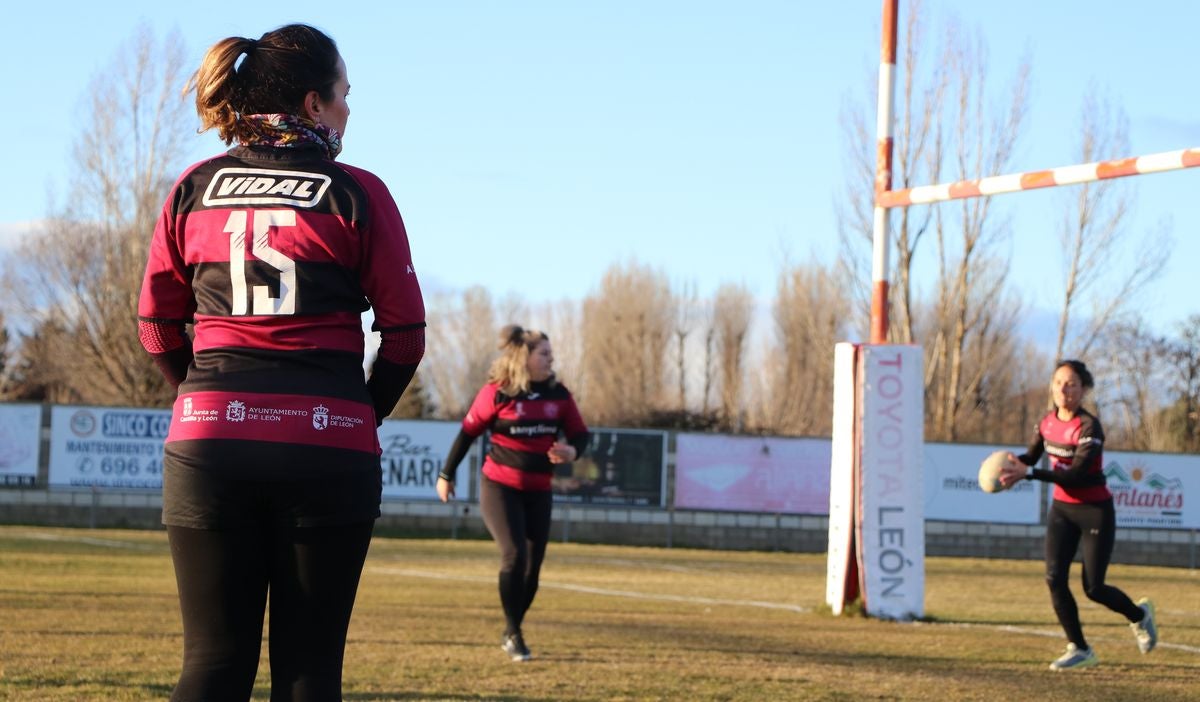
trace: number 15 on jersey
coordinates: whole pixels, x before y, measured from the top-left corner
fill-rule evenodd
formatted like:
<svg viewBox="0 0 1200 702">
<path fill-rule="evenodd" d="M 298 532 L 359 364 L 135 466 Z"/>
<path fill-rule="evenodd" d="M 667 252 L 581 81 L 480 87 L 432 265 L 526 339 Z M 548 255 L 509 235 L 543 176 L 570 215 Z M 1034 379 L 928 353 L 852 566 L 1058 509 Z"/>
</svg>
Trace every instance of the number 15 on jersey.
<svg viewBox="0 0 1200 702">
<path fill-rule="evenodd" d="M 296 214 L 294 210 L 253 210 L 253 227 L 251 239 L 251 251 L 253 256 L 273 267 L 279 271 L 279 297 L 272 297 L 269 286 L 263 285 L 248 286 L 245 269 L 246 264 L 247 226 L 250 212 L 243 210 L 231 211 L 223 231 L 229 234 L 229 261 L 232 290 L 232 315 L 295 315 L 297 291 L 296 263 L 284 254 L 268 245 L 268 233 L 271 228 L 294 227 L 296 223 Z M 253 303 L 251 307 L 251 286 Z"/>
</svg>

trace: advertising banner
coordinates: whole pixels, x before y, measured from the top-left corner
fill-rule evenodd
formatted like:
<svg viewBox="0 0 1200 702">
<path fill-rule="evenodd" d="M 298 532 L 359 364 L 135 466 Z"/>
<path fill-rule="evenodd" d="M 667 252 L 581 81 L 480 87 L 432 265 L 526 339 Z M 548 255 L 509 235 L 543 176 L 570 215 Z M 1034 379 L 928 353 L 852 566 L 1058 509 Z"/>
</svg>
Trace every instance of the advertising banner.
<svg viewBox="0 0 1200 702">
<path fill-rule="evenodd" d="M 588 449 L 584 455 L 573 463 L 557 466 L 552 486 L 555 502 L 636 506 L 665 506 L 666 457 L 667 433 L 659 431 L 599 429 L 593 428 Z"/>
<path fill-rule="evenodd" d="M 923 360 L 921 347 L 900 345 L 862 345 L 859 350 L 861 446 L 858 528 L 859 566 L 862 573 L 863 600 L 868 615 L 908 621 L 924 615 L 923 415 Z"/>
<path fill-rule="evenodd" d="M 383 498 L 404 499 L 437 500 L 436 480 L 461 426 L 459 422 L 445 422 L 402 420 L 385 420 L 379 430 L 381 449 L 381 462 Z M 456 473 L 456 500 L 468 500 L 470 466 L 477 465 L 481 441 L 477 439 Z"/>
<path fill-rule="evenodd" d="M 170 427 L 171 411 L 154 409 L 62 406 L 52 407 L 48 482 L 51 487 L 69 487 L 140 488 L 161 490 L 163 443 Z"/>
<path fill-rule="evenodd" d="M 33 486 L 36 482 L 39 459 L 41 416 L 42 410 L 40 405 L 30 404 L 0 404 L 0 486 Z"/>
<path fill-rule="evenodd" d="M 1104 469 L 1109 490 L 1113 493 L 1117 524 L 1121 527 L 1200 529 L 1200 456 L 1180 454 L 1156 454 L 1104 451 Z"/>
<path fill-rule="evenodd" d="M 831 442 L 826 439 L 739 437 L 705 434 L 679 434 L 676 439 L 676 471 L 674 504 L 677 508 L 796 514 L 826 514 L 829 507 L 830 461 Z"/>
<path fill-rule="evenodd" d="M 1012 488 L 998 493 L 984 493 L 978 485 L 979 466 L 986 457 L 996 450 L 1010 450 L 1015 454 L 1023 453 L 1024 448 L 981 445 L 938 444 L 928 443 L 924 449 L 925 519 L 1018 524 L 1036 524 L 1040 522 L 1039 485 L 1033 481 L 1020 481 Z"/>
</svg>

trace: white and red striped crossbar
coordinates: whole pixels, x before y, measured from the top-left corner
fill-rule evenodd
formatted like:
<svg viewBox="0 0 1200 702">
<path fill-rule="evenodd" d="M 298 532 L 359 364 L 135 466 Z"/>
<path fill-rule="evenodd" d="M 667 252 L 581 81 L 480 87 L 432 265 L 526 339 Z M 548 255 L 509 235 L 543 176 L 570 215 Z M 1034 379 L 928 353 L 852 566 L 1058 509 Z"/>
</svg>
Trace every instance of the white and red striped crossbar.
<svg viewBox="0 0 1200 702">
<path fill-rule="evenodd" d="M 875 207 L 891 208 L 1015 192 L 1040 188 L 1075 184 L 1115 178 L 1189 168 L 1200 166 L 1200 147 L 1136 157 L 1061 167 L 1053 169 L 987 177 L 979 179 L 917 187 L 909 189 L 877 192 Z"/>
</svg>

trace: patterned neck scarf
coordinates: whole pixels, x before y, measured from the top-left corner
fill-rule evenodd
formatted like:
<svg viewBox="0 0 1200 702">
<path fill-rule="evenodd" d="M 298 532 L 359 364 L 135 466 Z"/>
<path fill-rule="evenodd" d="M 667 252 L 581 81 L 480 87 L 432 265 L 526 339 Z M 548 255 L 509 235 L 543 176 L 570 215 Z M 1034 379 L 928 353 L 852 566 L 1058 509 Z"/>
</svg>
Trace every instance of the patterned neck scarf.
<svg viewBox="0 0 1200 702">
<path fill-rule="evenodd" d="M 255 134 L 252 138 L 241 142 L 244 146 L 266 146 L 286 148 L 307 144 L 316 144 L 322 148 L 329 159 L 334 160 L 342 150 L 341 135 L 337 130 L 291 114 L 274 113 L 264 114 L 241 115 L 241 119 L 249 125 Z"/>
</svg>

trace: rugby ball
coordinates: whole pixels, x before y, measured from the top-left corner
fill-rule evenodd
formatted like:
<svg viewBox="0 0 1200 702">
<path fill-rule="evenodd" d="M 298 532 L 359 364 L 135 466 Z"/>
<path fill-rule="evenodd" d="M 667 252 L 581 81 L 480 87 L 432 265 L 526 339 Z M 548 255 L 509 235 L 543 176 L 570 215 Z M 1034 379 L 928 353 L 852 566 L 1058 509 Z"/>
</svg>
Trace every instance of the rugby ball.
<svg viewBox="0 0 1200 702">
<path fill-rule="evenodd" d="M 980 488 L 985 492 L 992 493 L 1009 489 L 1001 484 L 1000 478 L 1003 467 L 1009 462 L 1007 451 L 1001 450 L 989 455 L 981 464 L 978 475 L 978 481 Z"/>
</svg>

